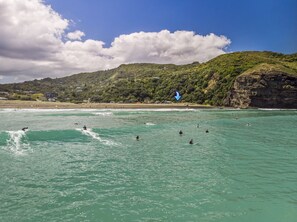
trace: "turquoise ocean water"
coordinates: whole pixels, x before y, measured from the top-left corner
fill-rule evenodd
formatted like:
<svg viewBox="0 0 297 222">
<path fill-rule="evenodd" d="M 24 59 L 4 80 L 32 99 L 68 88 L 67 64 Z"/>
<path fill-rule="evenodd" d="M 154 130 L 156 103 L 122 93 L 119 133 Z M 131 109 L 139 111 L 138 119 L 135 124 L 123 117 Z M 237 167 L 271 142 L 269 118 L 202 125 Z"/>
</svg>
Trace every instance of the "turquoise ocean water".
<svg viewBox="0 0 297 222">
<path fill-rule="evenodd" d="M 115 110 L 21 110 L 5 109 L 0 111 L 0 222 L 28 221 L 164 221 L 277 222 L 290 222 L 297 221 L 297 110 L 275 110 Z M 19 129 L 29 126 L 29 131 L 24 132 Z M 88 127 L 87 131 L 81 130 L 84 124 Z M 194 139 L 194 145 L 189 144 L 190 139 Z M 183 136 L 178 135 L 179 130 L 184 132 Z M 136 141 L 135 136 L 140 135 L 140 140 Z M 210 133 L 204 133 L 207 128 Z"/>
</svg>

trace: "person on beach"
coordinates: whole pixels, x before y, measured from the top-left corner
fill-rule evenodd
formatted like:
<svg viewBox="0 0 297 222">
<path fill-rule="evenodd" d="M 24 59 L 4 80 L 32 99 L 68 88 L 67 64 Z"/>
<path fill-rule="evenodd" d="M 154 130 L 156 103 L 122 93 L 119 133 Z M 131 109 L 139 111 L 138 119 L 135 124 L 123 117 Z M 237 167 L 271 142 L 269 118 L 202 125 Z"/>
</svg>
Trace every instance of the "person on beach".
<svg viewBox="0 0 297 222">
<path fill-rule="evenodd" d="M 87 130 L 87 128 L 85 124 L 83 127 L 83 130 Z"/>
<path fill-rule="evenodd" d="M 183 131 L 181 129 L 179 132 L 180 137 L 181 136 L 183 135 Z"/>
</svg>

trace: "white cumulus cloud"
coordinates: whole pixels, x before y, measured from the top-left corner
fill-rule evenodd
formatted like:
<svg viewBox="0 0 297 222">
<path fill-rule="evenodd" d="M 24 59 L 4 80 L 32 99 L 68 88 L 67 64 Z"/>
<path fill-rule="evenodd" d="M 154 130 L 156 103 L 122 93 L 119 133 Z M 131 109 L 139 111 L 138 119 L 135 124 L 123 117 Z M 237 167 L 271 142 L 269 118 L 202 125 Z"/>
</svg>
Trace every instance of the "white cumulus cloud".
<svg viewBox="0 0 297 222">
<path fill-rule="evenodd" d="M 117 58 L 121 58 L 123 63 L 138 62 L 168 63 L 183 64 L 189 63 L 196 61 L 204 62 L 218 55 L 225 53 L 224 48 L 230 44 L 230 40 L 223 36 L 216 36 L 215 34 L 211 34 L 204 36 L 198 35 L 191 31 L 177 31 L 172 33 L 167 30 L 163 30 L 159 32 L 144 32 L 134 33 L 127 35 L 122 35 L 116 38 L 109 49 L 108 53 L 112 56 Z"/>
<path fill-rule="evenodd" d="M 69 32 L 67 35 L 67 38 L 71 40 L 81 40 L 82 37 L 85 36 L 85 33 L 81 31 L 77 30 L 73 32 Z"/>
<path fill-rule="evenodd" d="M 162 30 L 159 32 L 138 32 L 119 36 L 114 39 L 110 47 L 104 47 L 104 41 L 88 39 L 84 41 L 80 40 L 86 34 L 79 30 L 72 32 L 67 32 L 71 28 L 70 21 L 64 18 L 41 0 L 0 0 L 0 25 L 1 29 L 0 48 L 0 74 L 3 78 L 0 83 L 5 81 L 5 78 L 16 81 L 27 80 L 46 77 L 58 77 L 74 73 L 107 69 L 113 68 L 125 63 L 149 62 L 156 63 L 166 63 L 183 64 L 190 63 L 194 61 L 204 62 L 217 56 L 225 53 L 225 48 L 232 42 L 224 36 L 219 36 L 212 33 L 204 36 L 191 31 L 179 31 L 171 32 L 167 30 Z"/>
</svg>

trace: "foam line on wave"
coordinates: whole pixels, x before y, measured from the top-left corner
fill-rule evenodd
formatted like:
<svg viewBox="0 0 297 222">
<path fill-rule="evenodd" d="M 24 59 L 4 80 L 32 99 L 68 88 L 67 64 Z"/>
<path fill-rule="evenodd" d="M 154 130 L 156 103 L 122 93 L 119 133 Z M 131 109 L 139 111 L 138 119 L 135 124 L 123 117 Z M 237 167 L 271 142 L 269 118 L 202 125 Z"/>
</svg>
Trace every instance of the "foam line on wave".
<svg viewBox="0 0 297 222">
<path fill-rule="evenodd" d="M 88 129 L 86 130 L 77 128 L 76 130 L 81 132 L 84 135 L 92 138 L 99 141 L 105 145 L 114 146 L 118 145 L 117 143 L 109 140 L 103 139 L 99 136 L 100 135 L 92 131 L 92 129 Z"/>
</svg>

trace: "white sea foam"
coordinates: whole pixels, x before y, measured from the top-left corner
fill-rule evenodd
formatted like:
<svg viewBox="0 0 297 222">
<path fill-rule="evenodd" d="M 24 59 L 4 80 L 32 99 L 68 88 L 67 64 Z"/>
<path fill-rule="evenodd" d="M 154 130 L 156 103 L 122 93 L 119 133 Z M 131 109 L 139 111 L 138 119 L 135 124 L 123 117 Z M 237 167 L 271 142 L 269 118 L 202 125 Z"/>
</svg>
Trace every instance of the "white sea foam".
<svg viewBox="0 0 297 222">
<path fill-rule="evenodd" d="M 76 111 L 76 109 L 35 109 L 31 108 L 33 109 L 16 108 L 3 108 L 5 109 L 0 109 L 1 112 L 4 113 L 16 112 L 20 113 L 24 112 L 29 113 L 35 113 L 35 112 L 39 113 L 44 112 L 42 113 L 47 112 L 63 112 L 72 111 Z"/>
<path fill-rule="evenodd" d="M 111 116 L 114 114 L 111 112 L 97 112 L 95 113 L 94 114 L 94 115 L 107 116 Z"/>
<path fill-rule="evenodd" d="M 8 133 L 9 137 L 9 138 L 7 141 L 7 146 L 8 150 L 18 155 L 23 155 L 27 153 L 31 149 L 29 144 L 21 140 L 26 136 L 26 132 L 22 130 L 17 130 L 19 131 L 5 131 Z"/>
<path fill-rule="evenodd" d="M 102 143 L 106 145 L 113 146 L 119 145 L 117 143 L 109 140 L 103 139 L 99 136 L 100 135 L 92 131 L 92 129 L 82 130 L 84 129 L 75 129 L 81 132 L 82 134 L 90 137 L 101 142 Z"/>
<path fill-rule="evenodd" d="M 94 111 L 99 113 L 100 112 L 109 112 L 118 111 L 137 112 L 141 111 L 146 112 L 168 112 L 172 111 L 187 112 L 200 111 L 199 109 L 187 108 L 149 108 L 131 109 L 127 108 L 119 109 L 118 108 L 112 109 L 67 109 L 38 109 L 34 108 L 30 109 L 24 108 L 18 109 L 20 108 L 3 108 L 5 109 L 0 109 L 0 111 L 4 113 L 7 112 L 33 112 L 71 112 L 75 111 L 84 112 L 94 112 Z M 113 115 L 111 114 L 106 114 L 109 115 Z M 102 114 L 97 114 L 100 115 Z"/>
<path fill-rule="evenodd" d="M 49 108 L 2 108 L 4 109 L 0 109 L 1 112 L 32 112 L 30 113 L 39 112 L 72 112 L 76 111 L 83 112 L 106 111 L 106 109 L 80 109 L 82 108 L 77 109 L 73 108 L 69 109 Z"/>
<path fill-rule="evenodd" d="M 103 109 L 87 109 L 83 111 L 87 111 L 104 112 L 140 112 L 165 112 L 176 111 L 185 112 L 200 111 L 199 109 L 187 108 L 140 108 L 136 109 L 126 108 L 105 108 Z M 81 111 L 81 109 L 76 110 L 79 111 Z"/>
<path fill-rule="evenodd" d="M 155 124 L 150 122 L 146 122 L 148 123 L 145 123 L 145 125 L 150 126 L 157 125 Z"/>
<path fill-rule="evenodd" d="M 140 109 L 113 109 L 116 111 L 122 111 L 137 112 L 141 111 L 146 112 L 173 112 L 171 111 L 175 112 L 177 111 L 180 112 L 189 112 L 198 111 L 198 109 L 188 108 L 144 108 Z"/>
<path fill-rule="evenodd" d="M 275 108 L 258 108 L 258 110 L 269 111 L 278 111 L 287 110 L 292 111 L 296 111 L 297 109 L 289 109 Z"/>
</svg>

